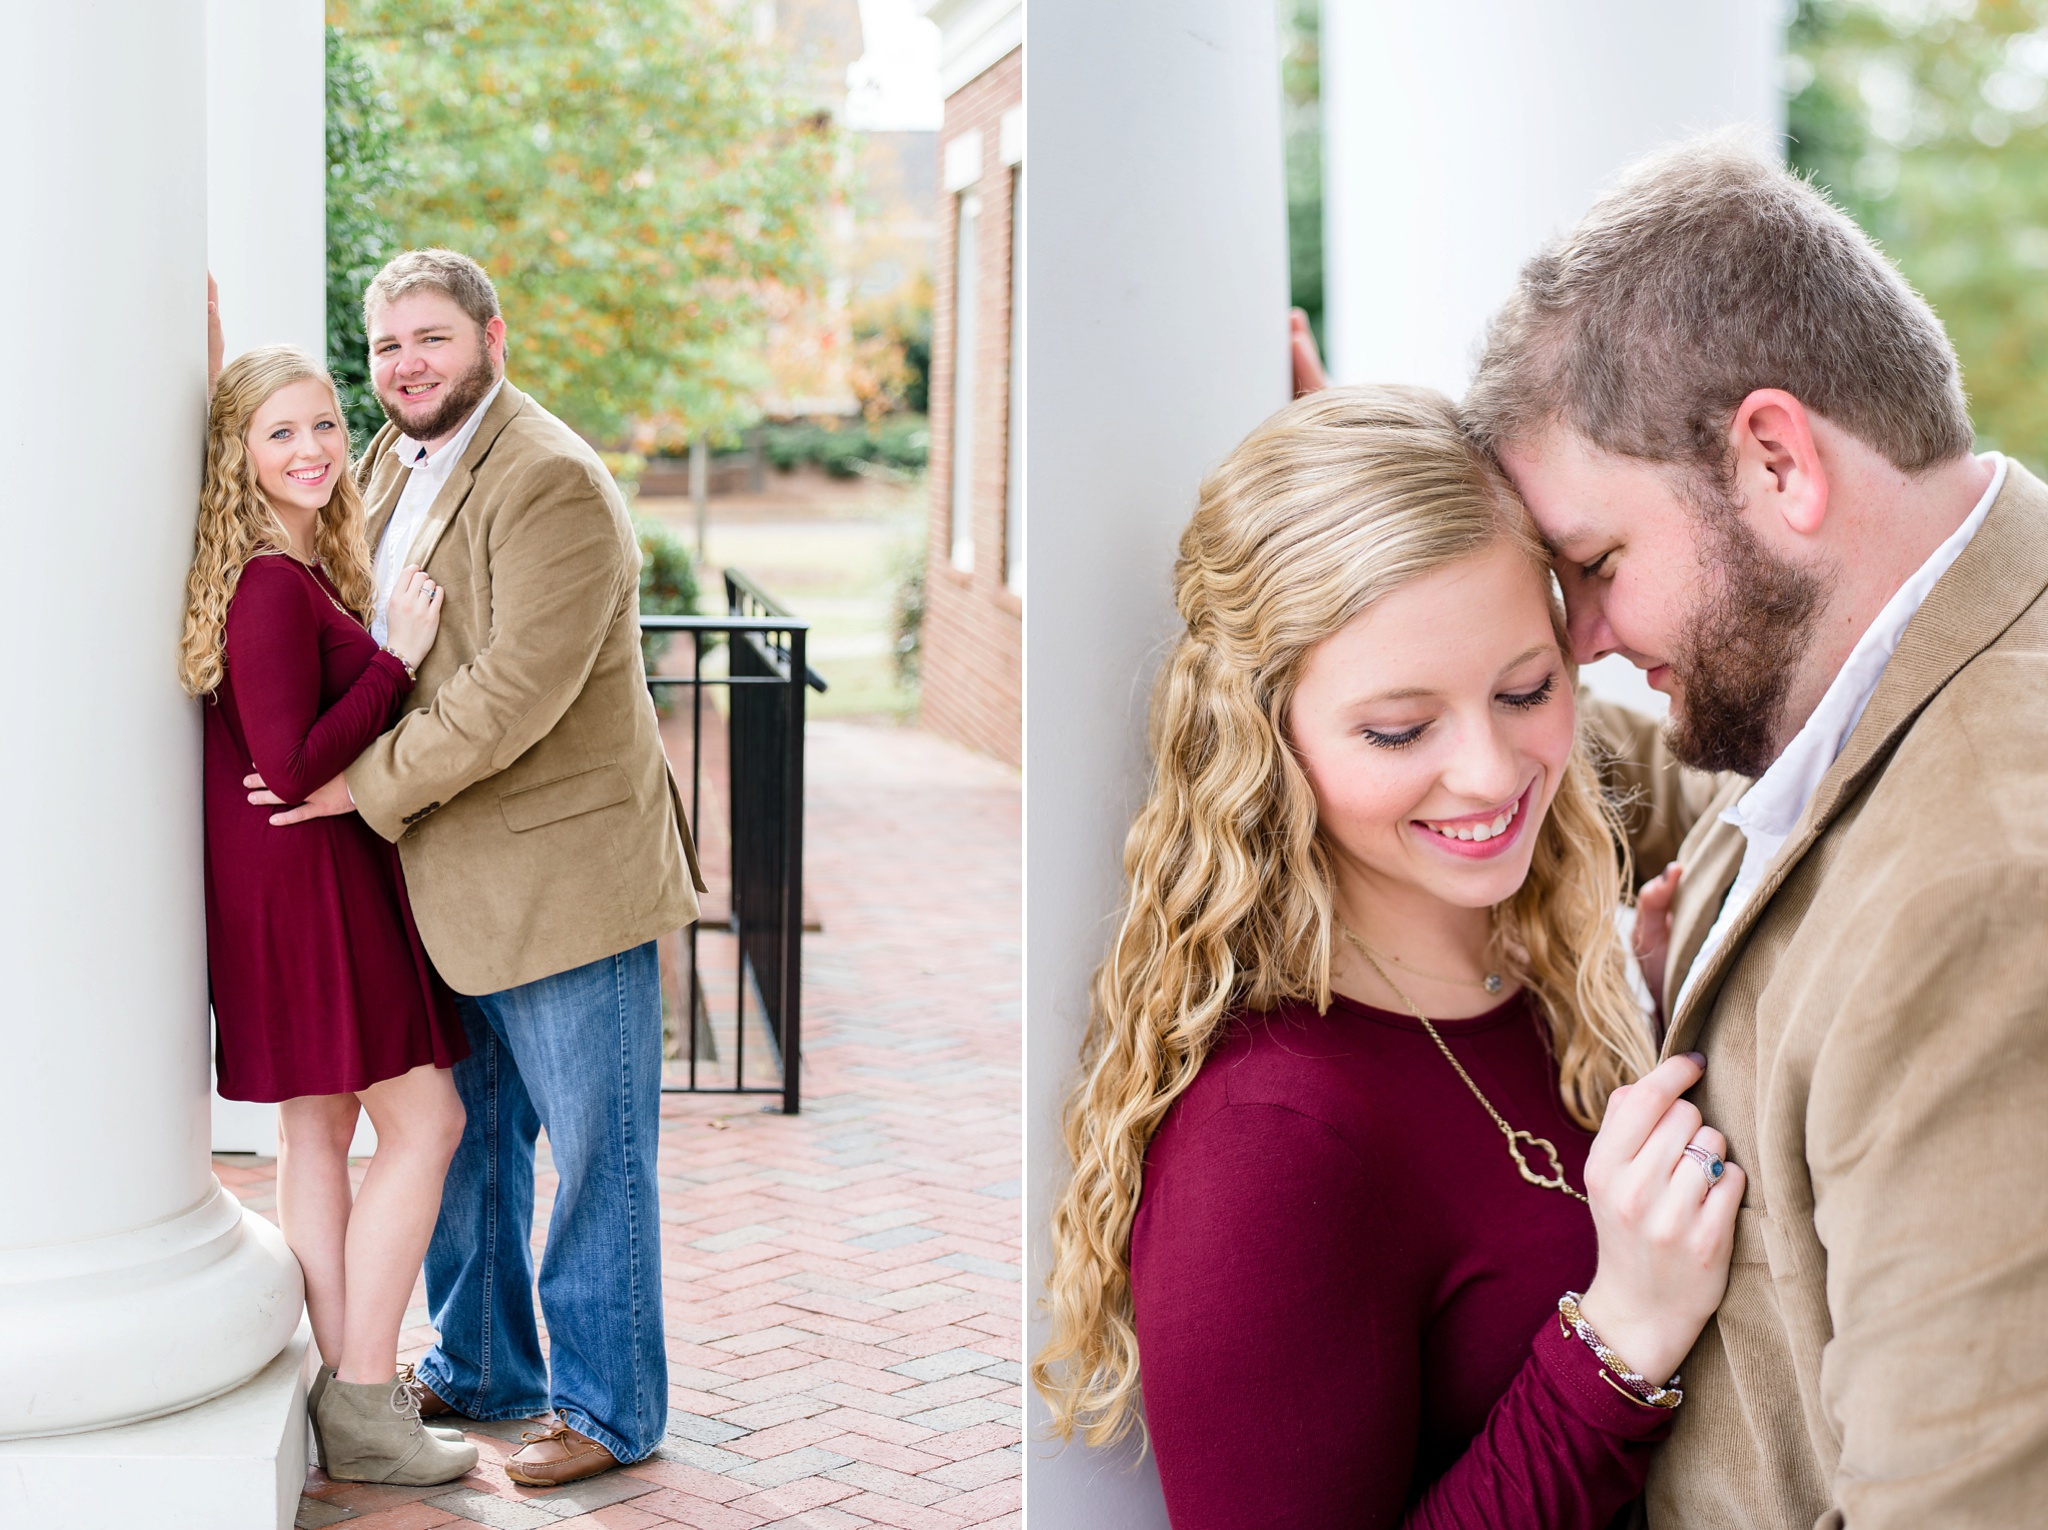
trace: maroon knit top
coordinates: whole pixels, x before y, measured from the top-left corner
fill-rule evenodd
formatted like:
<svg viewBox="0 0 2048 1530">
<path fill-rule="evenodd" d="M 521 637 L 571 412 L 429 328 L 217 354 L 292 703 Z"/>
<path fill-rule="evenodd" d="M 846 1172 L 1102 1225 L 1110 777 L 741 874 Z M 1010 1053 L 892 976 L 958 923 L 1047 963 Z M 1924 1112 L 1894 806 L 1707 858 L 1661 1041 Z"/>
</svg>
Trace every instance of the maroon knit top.
<svg viewBox="0 0 2048 1530">
<path fill-rule="evenodd" d="M 1598 1250 L 1586 1205 L 1520 1179 L 1499 1130 L 1416 1021 L 1338 998 L 1325 1016 L 1303 1003 L 1237 1019 L 1150 1145 L 1130 1253 L 1145 1414 L 1174 1530 L 1375 1530 L 1392 1526 L 1469 1530 L 1602 1530 L 1641 1491 L 1653 1445 L 1668 1432 L 1670 1413 L 1629 1399 L 1555 1315 L 1559 1294 L 1590 1283 Z M 1545 1028 L 1525 995 L 1477 1018 L 1437 1023 L 1447 1043 L 1508 1122 L 1554 1142 L 1573 1186 L 1582 1190 L 1590 1136 L 1564 1114 Z"/>
</svg>

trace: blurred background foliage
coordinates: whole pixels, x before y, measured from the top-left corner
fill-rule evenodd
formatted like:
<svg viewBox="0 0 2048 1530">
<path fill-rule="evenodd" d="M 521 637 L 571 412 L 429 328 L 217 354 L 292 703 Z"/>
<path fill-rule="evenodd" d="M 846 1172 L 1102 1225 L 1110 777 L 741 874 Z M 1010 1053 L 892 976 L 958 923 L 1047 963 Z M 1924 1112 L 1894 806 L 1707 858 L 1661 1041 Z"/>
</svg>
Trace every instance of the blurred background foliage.
<svg viewBox="0 0 2048 1530">
<path fill-rule="evenodd" d="M 327 360 L 340 394 L 354 450 L 360 453 L 385 419 L 370 384 L 361 295 L 376 272 L 400 247 L 390 211 L 406 179 L 396 145 L 397 115 L 388 97 L 381 95 L 371 69 L 343 33 L 331 25 L 326 30 L 327 281 L 326 286 Z"/>
<path fill-rule="evenodd" d="M 1801 0 L 1791 22 L 1787 53 L 1790 159 L 1819 182 L 1874 236 L 1938 312 L 1957 348 L 1981 447 L 2002 449 L 2039 470 L 2048 458 L 2048 153 L 2048 0 Z"/>
<path fill-rule="evenodd" d="M 1305 309 L 1320 347 L 1323 342 L 1324 280 L 1321 99 L 1320 94 L 1320 0 L 1279 0 L 1282 113 L 1287 201 L 1291 305 Z"/>
<path fill-rule="evenodd" d="M 642 614 L 691 615 L 698 611 L 700 593 L 697 560 L 688 544 L 667 522 L 637 515 L 634 524 L 642 559 L 640 575 L 640 610 Z M 675 640 L 674 633 L 642 633 L 643 665 L 652 674 Z"/>
<path fill-rule="evenodd" d="M 581 433 L 606 440 L 652 425 L 717 435 L 751 424 L 764 383 L 762 334 L 777 293 L 810 291 L 822 279 L 823 223 L 841 161 L 835 130 L 790 83 L 776 55 L 754 40 L 747 9 L 700 0 L 328 0 L 328 18 L 343 35 L 345 85 L 367 102 L 365 134 L 397 150 L 375 196 L 398 246 L 446 245 L 476 256 L 498 284 L 520 380 Z"/>
</svg>

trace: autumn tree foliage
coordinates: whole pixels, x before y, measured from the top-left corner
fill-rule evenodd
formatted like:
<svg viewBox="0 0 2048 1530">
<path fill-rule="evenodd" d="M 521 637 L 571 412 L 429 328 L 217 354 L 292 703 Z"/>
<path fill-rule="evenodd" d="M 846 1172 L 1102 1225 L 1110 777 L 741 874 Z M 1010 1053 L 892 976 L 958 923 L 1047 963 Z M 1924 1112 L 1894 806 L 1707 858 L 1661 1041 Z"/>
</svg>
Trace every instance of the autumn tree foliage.
<svg viewBox="0 0 2048 1530">
<path fill-rule="evenodd" d="M 370 66 L 397 115 L 396 143 L 409 171 L 389 210 L 401 244 L 461 249 L 490 270 L 507 314 L 514 377 L 573 426 L 596 439 L 617 439 L 635 428 L 721 434 L 756 417 L 753 401 L 765 384 L 762 337 L 770 295 L 822 281 L 823 217 L 833 190 L 835 130 L 790 82 L 777 58 L 753 39 L 748 8 L 697 0 L 330 0 L 328 14 Z"/>
</svg>

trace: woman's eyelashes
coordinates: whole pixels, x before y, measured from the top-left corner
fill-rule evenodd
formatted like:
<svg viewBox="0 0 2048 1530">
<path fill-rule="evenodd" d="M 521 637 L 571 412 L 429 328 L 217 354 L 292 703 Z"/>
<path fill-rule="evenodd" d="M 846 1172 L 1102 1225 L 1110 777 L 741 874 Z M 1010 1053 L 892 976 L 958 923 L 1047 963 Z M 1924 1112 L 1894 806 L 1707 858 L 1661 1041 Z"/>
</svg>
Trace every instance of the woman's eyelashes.
<svg viewBox="0 0 2048 1530">
<path fill-rule="evenodd" d="M 1367 727 L 1361 730 L 1363 738 L 1376 747 L 1388 749 L 1399 749 L 1412 743 L 1421 736 L 1427 725 L 1419 724 L 1412 728 L 1398 732 L 1387 732 Z"/>
<path fill-rule="evenodd" d="M 1391 750 L 1403 748 L 1415 742 L 1430 726 L 1425 721 L 1403 730 L 1385 730 L 1361 726 L 1361 736 L 1374 747 Z M 1532 710 L 1548 702 L 1555 693 L 1556 675 L 1547 675 L 1535 688 L 1525 691 L 1499 694 L 1496 699 L 1503 705 L 1518 711 Z"/>
<path fill-rule="evenodd" d="M 1540 706 L 1551 698 L 1555 688 L 1555 674 L 1547 676 L 1536 688 L 1524 692 L 1503 694 L 1498 698 L 1502 704 L 1518 710 L 1528 710 Z"/>
</svg>

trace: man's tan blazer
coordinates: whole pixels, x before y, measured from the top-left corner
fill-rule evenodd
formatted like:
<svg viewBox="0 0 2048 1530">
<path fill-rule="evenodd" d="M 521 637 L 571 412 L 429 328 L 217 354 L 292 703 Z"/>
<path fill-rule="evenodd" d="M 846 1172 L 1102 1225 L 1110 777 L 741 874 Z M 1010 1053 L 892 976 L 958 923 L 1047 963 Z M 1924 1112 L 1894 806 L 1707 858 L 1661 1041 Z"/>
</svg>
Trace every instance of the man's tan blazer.
<svg viewBox="0 0 2048 1530">
<path fill-rule="evenodd" d="M 1693 1096 L 1749 1175 L 1726 1298 L 1683 1368 L 1686 1399 L 1652 1471 L 1648 1502 L 1653 1530 L 1937 1530 L 2048 1524 L 2048 598 L 2048 488 L 2016 464 L 1978 533 L 1912 619 L 1863 716 L 1764 880 L 1673 1013 L 1663 1051 L 1703 1050 L 1710 1066 Z M 1729 785 L 1686 837 L 1665 990 L 1675 999 L 1739 867 L 1744 839 L 1717 816 L 1744 787 Z"/>
<path fill-rule="evenodd" d="M 597 455 L 561 422 L 506 383 L 428 513 L 408 557 L 446 590 L 437 640 L 420 668 L 410 710 L 347 769 L 346 780 L 364 821 L 398 846 L 417 923 L 434 964 L 454 989 L 474 995 L 502 990 L 621 952 L 695 920 L 701 881 L 645 682 L 638 627 L 639 552 L 624 501 Z M 402 493 L 406 472 L 393 450 L 400 434 L 389 423 L 374 437 L 358 468 L 373 548 Z"/>
</svg>

